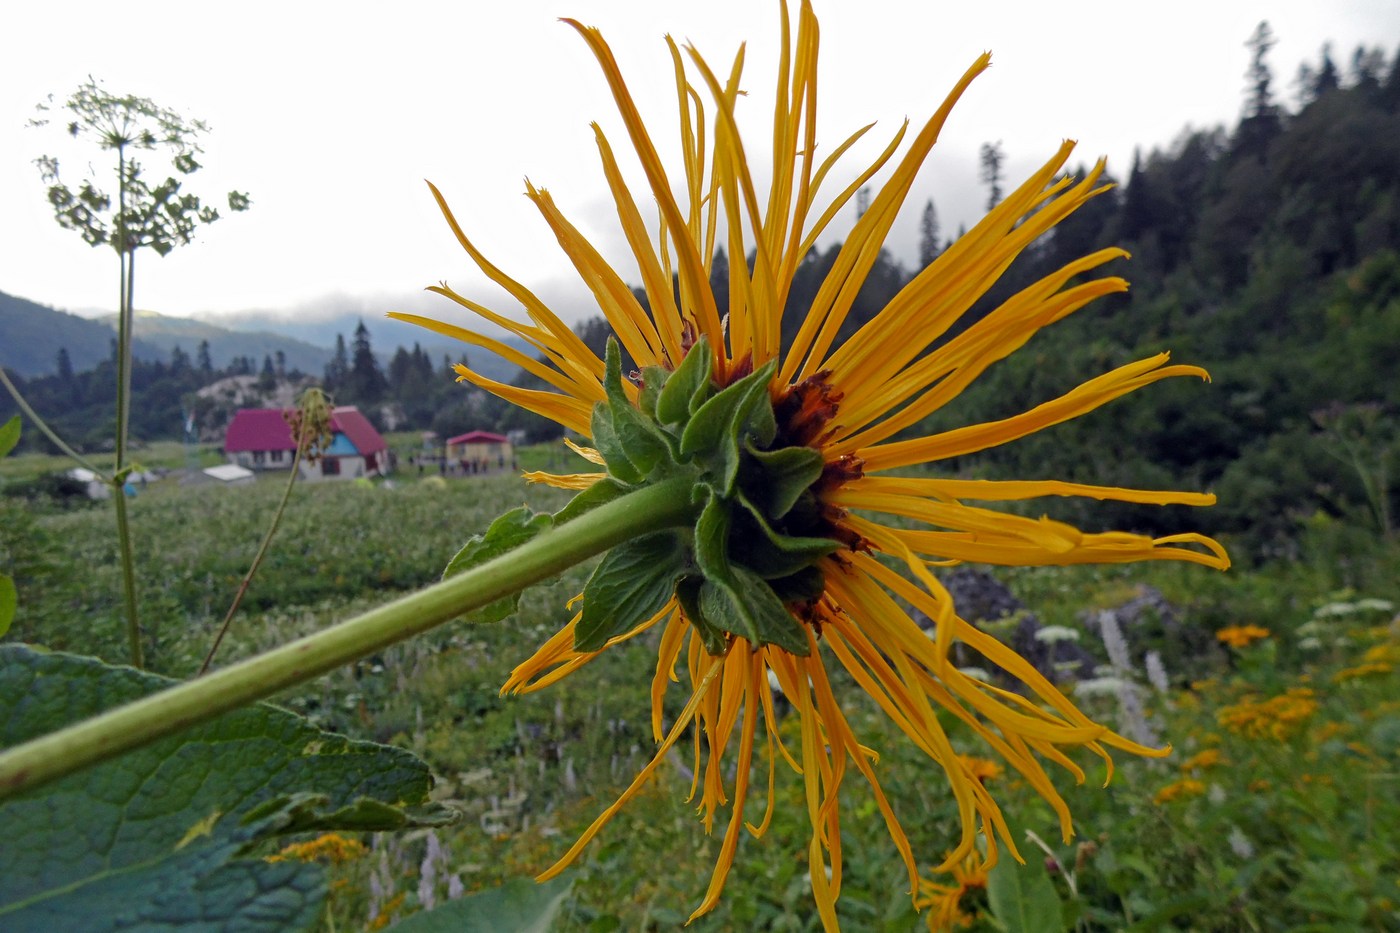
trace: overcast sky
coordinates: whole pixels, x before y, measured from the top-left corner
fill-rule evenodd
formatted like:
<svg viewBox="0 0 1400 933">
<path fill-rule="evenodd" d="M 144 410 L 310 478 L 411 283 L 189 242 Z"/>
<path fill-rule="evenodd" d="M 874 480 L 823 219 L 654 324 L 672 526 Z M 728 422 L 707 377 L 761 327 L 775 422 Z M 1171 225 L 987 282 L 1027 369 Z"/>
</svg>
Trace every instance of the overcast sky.
<svg viewBox="0 0 1400 933">
<path fill-rule="evenodd" d="M 291 314 L 452 308 L 420 288 L 442 279 L 479 297 L 496 300 L 441 222 L 422 179 L 439 184 L 478 246 L 572 319 L 592 311 L 524 194 L 524 178 L 549 189 L 564 210 L 634 282 L 606 193 L 588 123 L 599 120 L 619 151 L 626 145 L 607 89 L 580 37 L 556 19 L 569 15 L 604 30 L 657 139 L 675 135 L 674 88 L 662 35 L 691 40 L 719 71 L 745 39 L 749 159 L 763 163 L 776 59 L 777 4 L 756 0 L 562 0 L 199 4 L 135 0 L 127 3 L 0 3 L 0 290 L 68 310 L 115 308 L 117 270 L 111 251 L 93 249 L 54 222 L 32 159 L 41 153 L 63 153 L 67 170 L 109 166 L 95 151 L 72 157 L 58 132 L 25 127 L 46 94 L 65 98 L 91 73 L 116 93 L 142 95 L 211 124 L 202 170 L 188 186 L 218 203 L 230 187 L 251 192 L 252 210 L 227 217 L 163 260 L 143 252 L 136 285 L 137 307 L 186 317 L 269 309 Z M 920 177 L 889 246 L 906 264 L 916 255 L 918 211 L 933 197 L 947 236 L 974 220 L 986 196 L 977 179 L 977 150 L 984 141 L 1002 141 L 1012 184 L 1069 138 L 1080 141 L 1075 162 L 1108 155 L 1112 173 L 1126 176 L 1135 145 L 1167 147 L 1183 128 L 1232 122 L 1240 111 L 1248 53 L 1243 44 L 1260 20 L 1268 18 L 1279 41 L 1271 56 L 1278 96 L 1291 103 L 1296 66 L 1329 39 L 1340 67 L 1358 43 L 1384 46 L 1388 60 L 1400 42 L 1400 4 L 1391 0 L 1204 0 L 1078 7 L 1023 0 L 974 4 L 921 0 L 818 0 L 822 31 L 818 140 L 827 153 L 859 125 L 879 124 L 846 164 L 852 176 L 907 118 L 922 123 L 975 56 L 989 48 L 994 64 L 963 99 Z"/>
</svg>

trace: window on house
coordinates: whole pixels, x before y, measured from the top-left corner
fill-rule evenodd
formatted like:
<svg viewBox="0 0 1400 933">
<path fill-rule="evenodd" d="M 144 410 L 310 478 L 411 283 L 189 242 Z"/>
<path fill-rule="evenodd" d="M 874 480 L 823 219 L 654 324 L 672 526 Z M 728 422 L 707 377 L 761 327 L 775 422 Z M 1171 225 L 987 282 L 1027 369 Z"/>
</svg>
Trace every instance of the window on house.
<svg viewBox="0 0 1400 933">
<path fill-rule="evenodd" d="M 253 463 L 256 465 L 260 465 L 264 464 L 266 457 L 266 451 L 253 451 Z"/>
<path fill-rule="evenodd" d="M 283 459 L 283 451 L 279 450 L 273 450 L 270 455 L 271 462 L 280 464 Z"/>
<path fill-rule="evenodd" d="M 340 463 L 339 458 L 331 457 L 324 457 L 321 462 L 323 476 L 340 475 Z"/>
</svg>

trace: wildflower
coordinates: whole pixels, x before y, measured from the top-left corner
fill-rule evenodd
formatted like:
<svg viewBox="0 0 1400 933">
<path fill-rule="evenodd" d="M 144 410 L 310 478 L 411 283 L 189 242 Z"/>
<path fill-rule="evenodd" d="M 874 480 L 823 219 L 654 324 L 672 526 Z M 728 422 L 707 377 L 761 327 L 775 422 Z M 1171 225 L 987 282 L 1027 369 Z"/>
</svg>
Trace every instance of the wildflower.
<svg viewBox="0 0 1400 933">
<path fill-rule="evenodd" d="M 1368 664 L 1393 664 L 1400 663 L 1400 644 L 1386 643 L 1373 646 L 1363 654 L 1362 662 Z"/>
<path fill-rule="evenodd" d="M 1063 641 L 1070 641 L 1077 642 L 1080 638 L 1080 631 L 1069 627 L 1058 625 L 1050 625 L 1043 627 L 1036 631 L 1034 636 L 1037 641 L 1048 644 L 1053 644 Z"/>
<path fill-rule="evenodd" d="M 968 776 L 982 783 L 1000 777 L 1004 769 L 996 762 L 992 760 L 969 755 L 958 755 L 959 760 Z"/>
<path fill-rule="evenodd" d="M 1237 734 L 1250 738 L 1271 738 L 1281 741 L 1293 735 L 1318 709 L 1314 690 L 1307 688 L 1292 688 L 1282 695 L 1265 700 L 1249 697 L 1234 705 L 1223 707 L 1217 714 L 1217 721 L 1224 727 Z"/>
<path fill-rule="evenodd" d="M 1185 773 L 1200 770 L 1205 770 L 1221 765 L 1223 757 L 1219 749 L 1211 748 L 1197 753 L 1184 761 L 1179 765 L 1179 770 Z"/>
<path fill-rule="evenodd" d="M 1220 629 L 1216 633 L 1217 640 L 1231 647 L 1238 648 L 1245 647 L 1256 641 L 1270 637 L 1271 633 L 1268 629 L 1250 624 L 1239 626 L 1232 626 Z"/>
<path fill-rule="evenodd" d="M 1255 853 L 1255 849 L 1248 837 L 1238 826 L 1233 826 L 1227 838 L 1227 842 L 1234 854 L 1242 860 L 1251 860 Z"/>
<path fill-rule="evenodd" d="M 1189 778 L 1179 780 L 1163 787 L 1153 797 L 1154 803 L 1161 804 L 1172 802 L 1179 799 L 1199 796 L 1205 793 L 1206 787 L 1204 783 L 1198 780 Z"/>
<path fill-rule="evenodd" d="M 929 931 L 945 931 L 960 927 L 970 927 L 974 921 L 974 916 L 963 910 L 962 900 L 969 892 L 986 888 L 988 880 L 986 868 L 971 854 L 943 870 L 952 873 L 953 884 L 943 884 L 920 878 L 914 904 L 917 910 L 929 909 L 926 919 Z"/>
<path fill-rule="evenodd" d="M 533 292 L 489 262 L 468 237 L 435 187 L 433 192 L 458 241 L 480 269 L 522 305 L 531 323 L 520 323 L 441 285 L 431 289 L 532 344 L 540 359 L 459 326 L 403 313 L 395 316 L 501 354 L 547 384 L 546 390 L 506 385 L 459 364 L 458 377 L 592 439 L 578 451 L 601 469 L 578 475 L 527 474 L 530 480 L 583 491 L 588 503 L 669 478 L 687 477 L 696 514 L 694 534 L 660 533 L 614 548 L 586 588 L 580 612 L 512 673 L 504 689 L 525 693 L 559 681 L 608 648 L 659 627 L 651 722 L 658 748 L 654 760 L 540 880 L 560 873 L 652 774 L 693 724 L 693 796 L 708 832 L 723 806 L 731 813 L 711 882 L 694 917 L 716 905 L 737 849 L 755 753 L 768 760 L 768 812 L 752 833 L 769 827 L 779 759 L 802 776 L 812 834 L 807 854 L 819 916 L 832 929 L 841 881 L 840 786 L 852 768 L 867 780 L 915 891 L 920 882 L 910 845 L 832 688 L 827 666 L 838 664 L 944 774 L 961 817 L 962 836 L 939 870 L 976 858 L 994 865 L 1001 844 L 1020 858 L 997 802 L 953 749 L 943 712 L 981 739 L 1051 804 L 1068 841 L 1071 815 L 1041 763 L 1048 758 L 1082 781 L 1085 774 L 1061 749 L 1084 747 L 1110 764 L 1108 749 L 1162 755 L 1091 720 L 1016 652 L 961 618 L 930 566 L 969 561 L 1015 566 L 1178 559 L 1224 570 L 1229 561 L 1221 545 L 1203 536 L 1083 532 L 1064 523 L 1000 513 L 969 503 L 1073 495 L 1149 504 L 1210 505 L 1213 495 L 1093 486 L 1049 480 L 1007 482 L 888 475 L 897 469 L 950 460 L 1024 437 L 1167 377 L 1207 375 L 1160 355 L 1125 365 L 1016 416 L 922 436 L 917 425 L 1039 330 L 1127 283 L 1091 274 L 1124 251 L 1101 249 L 1022 290 L 954 337 L 951 328 L 1031 242 L 1104 190 L 1102 161 L 1081 180 L 1060 177 L 1074 144 L 1060 150 L 843 343 L 837 343 L 858 292 L 953 105 L 990 59 L 980 56 L 913 140 L 848 236 L 825 282 L 794 328 L 782 320 L 795 274 L 832 218 L 894 155 L 907 134 L 902 127 L 880 157 L 822 208 L 819 194 L 841 154 L 870 128 L 856 132 L 819 164 L 815 126 L 818 22 L 805 1 L 794 31 L 784 4 L 770 191 L 761 199 L 737 124 L 742 54 L 727 75 L 668 39 L 678 97 L 683 171 L 668 174 L 609 47 L 598 31 L 571 21 L 600 64 L 660 215 L 659 242 L 652 243 L 608 137 L 594 126 L 603 169 L 645 291 L 646 307 L 558 209 L 548 192 L 527 183 L 527 193 L 588 286 L 617 337 L 600 360 Z M 597 582 L 627 561 L 662 574 L 661 584 L 626 599 L 603 599 Z M 949 662 L 955 641 L 1021 682 L 1024 694 L 986 683 Z M 775 723 L 771 672 L 796 715 L 800 746 L 789 749 Z M 691 695 L 676 720 L 663 729 L 663 694 L 684 675 Z M 730 255 L 726 309 L 710 286 L 716 245 Z M 905 605 L 936 623 L 927 639 Z M 624 379 L 619 344 L 640 368 Z"/>
<path fill-rule="evenodd" d="M 1333 675 L 1332 680 L 1337 683 L 1342 683 L 1361 678 L 1391 673 L 1395 669 L 1392 664 L 1384 662 L 1367 662 L 1355 666 L 1339 670 Z"/>
<path fill-rule="evenodd" d="M 1166 694 L 1170 691 L 1170 682 L 1160 654 L 1155 651 L 1147 651 L 1144 658 L 1145 670 L 1148 681 L 1157 692 Z"/>
<path fill-rule="evenodd" d="M 306 842 L 290 844 L 275 854 L 266 857 L 266 861 L 275 862 L 295 859 L 303 862 L 324 861 L 333 865 L 339 865 L 364 856 L 368 851 L 362 843 L 345 837 L 337 833 L 327 833 Z"/>
</svg>

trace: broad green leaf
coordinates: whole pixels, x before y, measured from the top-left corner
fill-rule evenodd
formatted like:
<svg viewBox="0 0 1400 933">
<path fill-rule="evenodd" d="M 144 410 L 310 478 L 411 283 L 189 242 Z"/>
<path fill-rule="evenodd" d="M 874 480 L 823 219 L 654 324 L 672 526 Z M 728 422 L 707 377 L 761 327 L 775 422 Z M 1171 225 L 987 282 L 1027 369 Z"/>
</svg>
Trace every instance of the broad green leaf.
<svg viewBox="0 0 1400 933">
<path fill-rule="evenodd" d="M 540 885 L 527 878 L 516 878 L 498 887 L 478 892 L 449 902 L 431 911 L 415 914 L 397 923 L 392 929 L 398 933 L 499 933 L 504 930 L 513 933 L 547 933 L 552 929 L 572 885 L 572 879 L 557 878 Z"/>
<path fill-rule="evenodd" d="M 759 450 L 751 444 L 745 444 L 755 468 L 749 482 L 742 483 L 747 491 L 751 489 L 750 498 L 761 504 L 769 517 L 778 520 L 788 513 L 802 493 L 821 477 L 825 464 L 821 453 L 811 448 L 795 446 L 768 451 Z"/>
<path fill-rule="evenodd" d="M 684 421 L 706 401 L 713 365 L 713 352 L 706 338 L 702 338 L 691 349 L 667 381 L 657 401 L 656 414 L 661 423 L 670 424 Z"/>
<path fill-rule="evenodd" d="M 444 570 L 443 579 L 454 576 L 513 550 L 552 526 L 553 520 L 549 514 L 535 512 L 526 506 L 520 506 L 501 515 L 492 522 L 484 535 L 474 535 L 452 559 Z M 492 623 L 508 617 L 517 609 L 521 592 L 515 592 L 467 614 L 465 618 L 474 623 Z"/>
<path fill-rule="evenodd" d="M 1064 929 L 1059 898 L 1052 883 L 1043 866 L 1037 862 L 1023 865 L 1008 857 L 1002 857 L 989 873 L 987 891 L 990 909 L 997 922 L 1008 933 L 1059 933 Z"/>
<path fill-rule="evenodd" d="M 630 461 L 615 427 L 611 407 L 605 402 L 597 402 L 592 411 L 590 427 L 594 447 L 603 458 L 610 474 L 623 482 L 635 484 L 641 482 L 645 475 Z"/>
<path fill-rule="evenodd" d="M 555 526 L 561 525 L 626 494 L 629 490 L 626 486 L 610 478 L 605 478 L 576 494 L 571 501 L 553 516 Z"/>
<path fill-rule="evenodd" d="M 412 809 L 425 806 L 432 781 L 427 765 L 406 751 L 322 732 L 297 716 L 263 703 L 223 716 L 5 802 L 0 815 L 0 929 L 9 931 L 188 929 L 266 931 L 309 930 L 319 921 L 326 883 L 318 865 L 287 862 L 269 863 L 249 853 L 261 839 L 299 828 L 391 829 L 420 823 Z M 0 658 L 0 746 L 8 747 L 172 685 L 169 679 L 76 656 L 42 653 L 24 645 L 3 645 Z"/>
<path fill-rule="evenodd" d="M 0 574 L 0 636 L 4 636 L 10 628 L 16 612 L 18 603 L 18 596 L 16 587 L 12 579 L 8 575 Z"/>
<path fill-rule="evenodd" d="M 21 420 L 19 415 L 14 415 L 0 427 L 0 459 L 8 455 L 18 443 L 21 433 Z"/>
<path fill-rule="evenodd" d="M 575 629 L 574 646 L 576 651 L 597 651 L 610 639 L 627 631 L 659 612 L 671 597 L 677 581 L 685 572 L 685 554 L 679 537 L 673 532 L 661 532 L 632 540 L 613 548 L 602 560 L 585 585 L 581 617 Z"/>
</svg>

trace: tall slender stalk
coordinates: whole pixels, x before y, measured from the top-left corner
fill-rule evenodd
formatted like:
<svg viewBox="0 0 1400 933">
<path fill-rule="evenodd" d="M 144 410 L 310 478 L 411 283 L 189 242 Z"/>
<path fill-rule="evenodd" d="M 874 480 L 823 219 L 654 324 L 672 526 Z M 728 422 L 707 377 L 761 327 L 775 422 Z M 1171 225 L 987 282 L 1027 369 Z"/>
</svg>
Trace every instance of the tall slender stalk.
<svg viewBox="0 0 1400 933">
<path fill-rule="evenodd" d="M 296 440 L 296 447 L 287 484 L 267 531 L 248 570 L 243 578 L 223 621 L 197 675 L 202 676 L 207 673 L 239 607 L 270 546 L 280 524 L 299 474 L 299 468 L 312 426 L 308 420 L 303 419 L 299 436 Z"/>
<path fill-rule="evenodd" d="M 131 390 L 131 346 L 134 315 L 132 304 L 134 269 L 134 250 L 129 250 L 126 233 L 126 182 L 124 146 L 118 146 L 119 164 L 119 207 L 116 223 L 117 250 L 120 258 L 120 290 L 117 365 L 117 405 L 115 451 L 116 461 L 112 483 L 123 584 L 123 592 L 130 661 L 137 669 L 145 666 L 137 604 L 133 550 L 125 491 L 128 468 L 126 462 Z"/>
<path fill-rule="evenodd" d="M 691 480 L 676 478 L 639 489 L 548 531 L 499 557 L 432 586 L 334 626 L 197 679 L 173 687 L 0 753 L 0 798 L 17 794 L 294 686 L 369 655 L 552 576 L 619 543 L 665 528 L 693 523 L 697 506 L 691 505 Z"/>
</svg>

